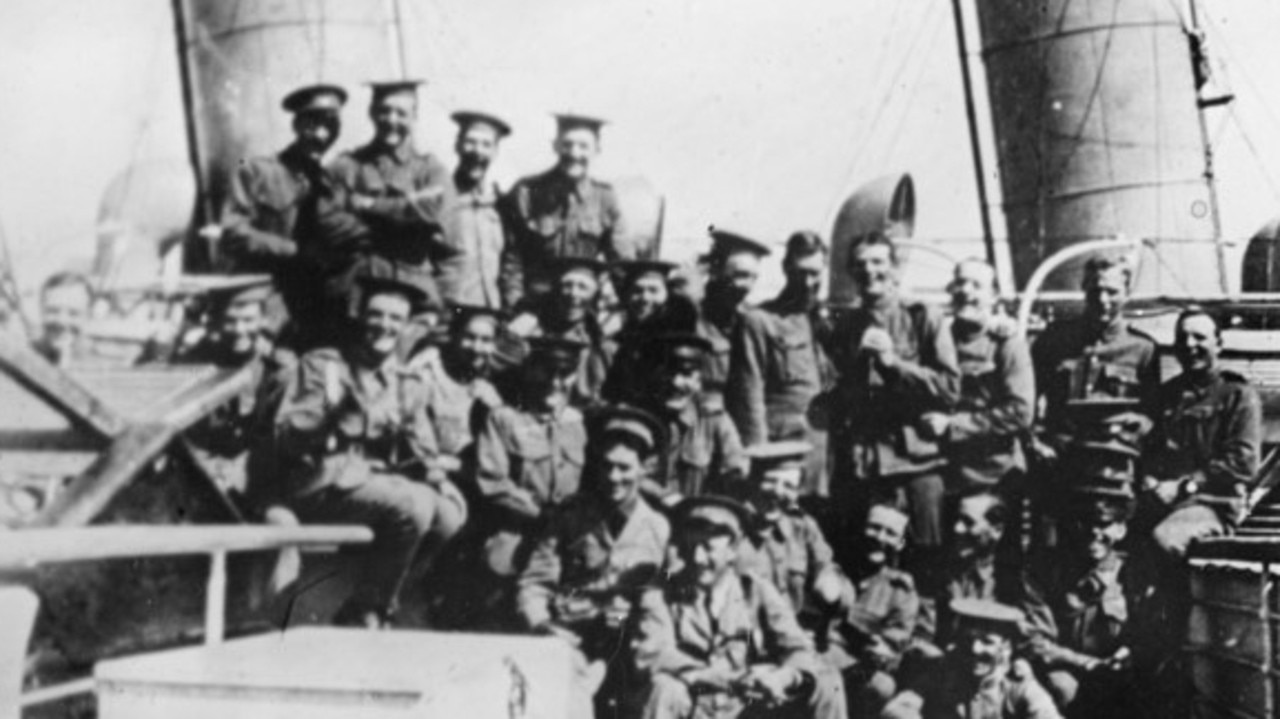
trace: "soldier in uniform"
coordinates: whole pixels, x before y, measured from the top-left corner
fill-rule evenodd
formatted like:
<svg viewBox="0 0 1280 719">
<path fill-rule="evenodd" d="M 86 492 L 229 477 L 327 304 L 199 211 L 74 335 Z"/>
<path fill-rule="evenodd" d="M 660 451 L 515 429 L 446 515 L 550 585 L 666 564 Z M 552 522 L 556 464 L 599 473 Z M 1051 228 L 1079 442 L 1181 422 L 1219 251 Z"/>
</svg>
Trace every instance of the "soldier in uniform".
<svg viewBox="0 0 1280 719">
<path fill-rule="evenodd" d="M 909 510 L 914 543 L 907 567 L 918 580 L 926 583 L 936 573 L 943 536 L 944 459 L 936 441 L 920 428 L 923 415 L 932 412 L 950 412 L 959 396 L 960 373 L 953 339 L 941 316 L 925 305 L 900 298 L 898 291 L 898 259 L 892 239 L 874 232 L 860 239 L 850 254 L 850 271 L 860 294 L 860 306 L 843 317 L 833 334 L 831 357 L 840 378 L 824 401 L 832 428 L 834 446 L 839 448 L 834 458 L 832 494 L 837 512 L 843 517 L 864 518 L 868 504 L 877 501 L 897 502 Z M 841 533 L 847 536 L 857 530 L 851 528 Z"/>
<path fill-rule="evenodd" d="M 1256 481 L 1262 436 L 1260 398 L 1243 376 L 1222 367 L 1219 358 L 1222 346 L 1221 332 L 1214 319 L 1203 310 L 1186 310 L 1177 320 L 1174 351 L 1184 372 L 1160 387 L 1156 431 L 1151 435 L 1144 467 L 1154 493 L 1166 504 L 1175 507 L 1153 530 L 1158 548 L 1171 557 L 1182 558 L 1193 540 L 1227 534 L 1243 518 L 1250 492 Z"/>
<path fill-rule="evenodd" d="M 455 147 L 458 164 L 445 188 L 441 218 L 445 250 L 435 264 L 436 276 L 442 299 L 447 303 L 502 308 L 499 284 L 501 260 L 509 242 L 509 229 L 500 209 L 498 186 L 487 177 L 490 164 L 497 154 L 500 141 L 510 134 L 511 128 L 505 121 L 488 113 L 458 110 L 451 117 L 459 127 Z"/>
<path fill-rule="evenodd" d="M 619 288 L 624 314 L 621 329 L 611 338 L 616 348 L 601 394 L 606 401 L 636 404 L 640 402 L 655 356 L 652 345 L 655 339 L 665 334 L 676 332 L 694 332 L 697 321 L 696 309 L 686 296 L 670 293 L 669 280 L 676 266 L 672 263 L 654 260 L 634 260 L 617 263 L 614 267 L 620 274 Z"/>
<path fill-rule="evenodd" d="M 684 498 L 710 493 L 732 493 L 746 476 L 747 459 L 737 432 L 718 394 L 703 393 L 702 375 L 705 359 L 712 349 L 703 337 L 687 332 L 661 335 L 650 343 L 654 366 L 646 377 L 640 404 L 664 422 L 668 441 L 651 482 L 646 483 L 645 492 L 654 499 L 670 505 Z"/>
<path fill-rule="evenodd" d="M 752 239 L 713 227 L 708 230 L 712 238 L 712 247 L 706 258 L 709 275 L 700 308 L 697 332 L 711 343 L 712 349 L 704 366 L 703 379 L 706 391 L 722 392 L 730 376 L 731 341 L 737 332 L 745 302 L 756 283 L 762 258 L 771 253 L 768 247 Z"/>
<path fill-rule="evenodd" d="M 40 292 L 41 335 L 32 341 L 31 349 L 56 366 L 67 369 L 128 364 L 122 358 L 112 359 L 86 335 L 84 330 L 92 309 L 95 293 L 87 277 L 73 272 L 60 272 L 50 276 L 42 285 Z"/>
<path fill-rule="evenodd" d="M 640 592 L 656 580 L 665 559 L 671 528 L 666 518 L 648 505 L 640 496 L 640 487 L 652 467 L 652 460 L 663 444 L 661 423 L 643 411 L 627 408 L 605 410 L 593 425 L 589 451 L 592 461 L 581 494 L 557 510 L 539 538 L 521 578 L 516 607 L 529 630 L 563 636 L 580 649 L 584 658 L 602 668 L 608 663 L 614 689 L 625 687 L 625 666 L 613 659 L 624 657 L 628 639 L 623 629 Z"/>
<path fill-rule="evenodd" d="M 1039 684 L 1024 662 L 1013 657 L 1025 618 L 1019 609 L 990 600 L 958 599 L 951 602 L 950 609 L 958 621 L 956 638 L 949 648 L 945 672 L 928 687 L 904 692 L 892 700 L 881 716 L 890 719 L 1059 719 L 1060 714 L 1048 692 Z"/>
<path fill-rule="evenodd" d="M 402 584 L 422 551 L 424 560 L 460 529 L 466 518 L 466 505 L 459 491 L 430 466 L 429 423 L 424 407 L 425 391 L 420 377 L 401 365 L 394 350 L 416 304 L 426 300 L 421 288 L 395 280 L 366 278 L 360 313 L 362 332 L 357 340 L 340 350 L 321 348 L 306 354 L 275 418 L 276 471 L 251 475 L 250 482 L 264 482 L 263 494 L 291 509 L 305 523 L 353 523 L 369 525 L 376 536 L 365 552 L 355 592 L 335 620 L 377 627 L 393 617 Z"/>
<path fill-rule="evenodd" d="M 318 84 L 297 89 L 284 98 L 281 106 L 293 115 L 294 141 L 278 154 L 244 160 L 231 178 L 230 192 L 222 211 L 220 224 L 203 228 L 201 235 L 218 241 L 215 266 L 234 273 L 268 273 L 273 276 L 290 318 L 304 325 L 318 320 L 308 303 L 314 303 L 315 277 L 310 261 L 316 228 L 317 195 L 331 192 L 322 164 L 324 155 L 338 139 L 341 129 L 340 113 L 347 99 L 347 91 L 334 85 Z M 274 325 L 279 323 L 280 311 L 273 298 L 269 311 Z"/>
<path fill-rule="evenodd" d="M 369 112 L 374 128 L 374 137 L 369 143 L 337 157 L 327 170 L 337 188 L 342 208 L 356 219 L 363 231 L 365 251 L 355 271 L 356 276 L 404 278 L 423 288 L 429 298 L 422 307 L 434 307 L 440 304 L 432 260 L 450 252 L 442 231 L 441 214 L 445 189 L 451 181 L 447 169 L 433 154 L 419 154 L 414 145 L 413 129 L 417 120 L 419 80 L 371 83 L 371 103 Z"/>
<path fill-rule="evenodd" d="M 514 403 L 494 410 L 477 438 L 477 528 L 484 545 L 482 563 L 503 586 L 519 572 L 531 548 L 525 540 L 539 531 L 554 509 L 578 494 L 584 466 L 587 435 L 582 414 L 569 403 L 583 345 L 570 339 L 545 337 L 531 340 L 531 352 L 521 369 L 522 381 Z M 492 601 L 506 601 L 499 590 Z"/>
<path fill-rule="evenodd" d="M 513 334 L 520 337 L 542 337 L 568 339 L 581 344 L 584 349 L 579 358 L 571 399 L 574 405 L 583 409 L 590 408 L 601 403 L 601 395 L 615 352 L 614 343 L 605 336 L 596 313 L 596 300 L 599 293 L 604 265 L 596 260 L 577 257 L 567 257 L 554 261 L 554 284 L 550 292 L 543 296 L 534 312 L 519 315 L 508 325 Z"/>
<path fill-rule="evenodd" d="M 522 300 L 535 301 L 551 289 L 554 260 L 565 257 L 612 261 L 619 258 L 617 240 L 626 235 L 622 213 L 612 185 L 590 176 L 591 164 L 600 151 L 600 131 L 605 120 L 574 114 L 556 115 L 557 135 L 553 146 L 557 156 L 556 165 L 548 171 L 519 180 L 506 197 L 505 206 L 514 237 L 502 259 L 501 290 L 507 307 L 514 307 Z"/>
<path fill-rule="evenodd" d="M 749 446 L 769 441 L 788 439 L 804 440 L 813 445 L 805 477 L 805 494 L 828 495 L 826 431 L 812 427 L 807 416 L 810 402 L 823 391 L 832 372 L 814 326 L 822 321 L 817 317 L 819 293 L 826 268 L 827 247 L 815 232 L 797 232 L 789 238 L 783 262 L 786 284 L 780 296 L 756 308 L 743 312 L 731 345 L 731 357 L 726 397 L 729 408 L 745 444 Z"/>
<path fill-rule="evenodd" d="M 822 663 L 785 597 L 766 579 L 738 570 L 738 552 L 749 510 L 732 500 L 720 497 L 688 498 L 677 507 L 673 523 L 675 543 L 682 566 L 666 586 L 649 589 L 640 599 L 634 648 L 636 665 L 646 681 L 637 697 L 642 718 L 669 718 L 760 716 L 801 716 L 835 719 L 848 715 L 839 674 Z"/>
</svg>

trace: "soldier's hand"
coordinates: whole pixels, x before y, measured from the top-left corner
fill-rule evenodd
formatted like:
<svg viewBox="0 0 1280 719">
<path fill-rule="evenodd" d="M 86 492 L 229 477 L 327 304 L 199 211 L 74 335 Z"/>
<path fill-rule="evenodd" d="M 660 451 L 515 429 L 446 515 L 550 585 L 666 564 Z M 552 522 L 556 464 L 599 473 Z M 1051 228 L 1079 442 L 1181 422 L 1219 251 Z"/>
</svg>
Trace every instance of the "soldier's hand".
<svg viewBox="0 0 1280 719">
<path fill-rule="evenodd" d="M 1163 504 L 1170 505 L 1177 501 L 1181 492 L 1182 484 L 1181 480 L 1161 480 L 1156 483 L 1154 489 L 1155 495 Z"/>
<path fill-rule="evenodd" d="M 864 332 L 859 349 L 873 356 L 878 364 L 883 367 L 891 367 L 896 361 L 896 355 L 892 338 L 886 330 L 876 327 L 871 327 Z"/>
<path fill-rule="evenodd" d="M 372 209 L 375 203 L 375 199 L 371 196 L 358 193 L 352 193 L 349 201 L 352 209 L 356 211 L 367 211 Z"/>
<path fill-rule="evenodd" d="M 681 673 L 680 677 L 690 688 L 699 688 L 725 692 L 731 691 L 741 678 L 741 674 L 727 666 L 719 664 L 714 664 L 693 669 Z"/>
<path fill-rule="evenodd" d="M 209 241 L 217 241 L 223 238 L 224 232 L 224 228 L 217 224 L 208 224 L 201 227 L 198 231 L 198 235 L 202 240 Z"/>
<path fill-rule="evenodd" d="M 1036 460 L 1042 463 L 1051 463 L 1057 460 L 1058 455 L 1053 446 L 1049 444 L 1039 437 L 1032 437 L 1029 445 L 1029 450 Z"/>
<path fill-rule="evenodd" d="M 814 582 L 813 591 L 821 601 L 829 605 L 834 605 L 839 601 L 843 588 L 840 575 L 834 571 L 824 571 L 818 575 Z"/>
<path fill-rule="evenodd" d="M 951 419 L 950 415 L 939 412 L 928 412 L 921 416 L 917 427 L 925 439 L 939 440 L 944 437 L 951 423 Z"/>
<path fill-rule="evenodd" d="M 786 702 L 794 688 L 799 686 L 802 680 L 799 670 L 792 667 L 782 666 L 760 665 L 750 669 L 743 682 L 748 689 L 754 689 L 760 692 L 776 703 Z"/>
<path fill-rule="evenodd" d="M 878 635 L 873 635 L 864 650 L 867 657 L 874 666 L 880 669 L 890 666 L 897 657 L 897 654 L 891 645 L 882 637 Z"/>
</svg>

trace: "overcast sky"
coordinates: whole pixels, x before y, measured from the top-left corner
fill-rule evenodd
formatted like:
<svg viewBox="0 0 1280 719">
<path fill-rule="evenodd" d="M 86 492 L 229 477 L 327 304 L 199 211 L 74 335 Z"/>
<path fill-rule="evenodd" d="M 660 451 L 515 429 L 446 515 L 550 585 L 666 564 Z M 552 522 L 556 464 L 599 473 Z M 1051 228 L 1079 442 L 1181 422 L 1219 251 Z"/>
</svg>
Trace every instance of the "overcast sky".
<svg viewBox="0 0 1280 719">
<path fill-rule="evenodd" d="M 538 0 L 407 0 L 410 69 L 430 78 L 419 145 L 451 159 L 448 110 L 461 106 L 486 106 L 508 117 L 518 129 L 505 146 L 498 172 L 509 179 L 549 165 L 550 112 L 566 107 L 598 112 L 610 118 L 600 170 L 602 175 L 643 174 L 668 197 L 668 255 L 681 258 L 701 249 L 707 223 L 731 226 L 775 242 L 794 229 L 813 228 L 828 234 L 834 210 L 855 186 L 882 174 L 909 171 L 916 177 L 920 235 L 978 237 L 979 228 L 949 0 L 791 0 L 782 3 L 735 0 Z M 0 168 L 0 223 L 7 232 L 21 283 L 32 286 L 50 271 L 89 260 L 99 198 L 111 178 L 133 161 L 184 161 L 186 156 L 169 0 L 5 0 L 0 5 Z M 1280 74 L 1274 71 L 1274 37 L 1280 30 L 1280 3 L 1270 0 L 1205 0 L 1219 57 L 1226 62 L 1238 102 L 1213 120 L 1224 230 L 1243 237 L 1280 211 Z M 353 129 L 343 137 L 344 146 L 364 141 Z"/>
</svg>

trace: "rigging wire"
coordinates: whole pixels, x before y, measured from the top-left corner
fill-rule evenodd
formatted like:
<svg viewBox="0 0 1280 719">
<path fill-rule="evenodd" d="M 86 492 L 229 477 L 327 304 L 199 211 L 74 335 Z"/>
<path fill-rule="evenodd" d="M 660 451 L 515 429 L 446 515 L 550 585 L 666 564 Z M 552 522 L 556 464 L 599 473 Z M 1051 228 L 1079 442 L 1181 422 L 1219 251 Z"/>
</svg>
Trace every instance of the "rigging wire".
<svg viewBox="0 0 1280 719">
<path fill-rule="evenodd" d="M 885 150 L 883 162 L 888 163 L 894 156 L 899 142 L 904 133 L 906 123 L 910 117 L 919 95 L 916 91 L 920 84 L 925 72 L 930 66 L 929 58 L 933 53 L 920 53 L 921 60 L 918 64 L 912 80 L 907 84 L 906 100 L 898 121 L 892 124 L 892 132 Z M 934 47 L 937 41 L 938 36 L 945 25 L 941 20 L 947 16 L 936 12 L 930 19 L 932 23 L 932 30 L 929 35 L 926 47 Z"/>
</svg>

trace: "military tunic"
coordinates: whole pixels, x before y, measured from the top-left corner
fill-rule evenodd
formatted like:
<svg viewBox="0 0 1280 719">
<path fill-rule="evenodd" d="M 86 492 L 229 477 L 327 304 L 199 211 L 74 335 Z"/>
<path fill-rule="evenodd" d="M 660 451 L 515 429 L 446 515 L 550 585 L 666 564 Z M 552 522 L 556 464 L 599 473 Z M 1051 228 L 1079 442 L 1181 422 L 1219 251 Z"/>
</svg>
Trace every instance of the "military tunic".
<svg viewBox="0 0 1280 719">
<path fill-rule="evenodd" d="M 958 599 L 972 599 L 994 601 L 1020 609 L 1026 615 L 1022 633 L 1031 643 L 1040 638 L 1056 638 L 1059 630 L 1040 584 L 1020 566 L 1012 563 L 994 563 L 970 563 L 966 566 L 952 566 L 938 595 L 930 597 L 930 605 L 937 608 L 936 613 L 931 610 L 924 613 L 917 624 L 917 636 L 928 641 L 936 641 L 941 646 L 946 646 L 954 629 L 954 621 L 947 609 L 952 601 Z"/>
<path fill-rule="evenodd" d="M 440 455 L 461 459 L 473 447 L 476 433 L 485 423 L 489 414 L 503 403 L 494 385 L 481 376 L 462 382 L 449 373 L 438 353 L 426 354 L 420 370 L 425 384 L 425 409 L 431 430 L 430 450 Z"/>
<path fill-rule="evenodd" d="M 228 198 L 222 210 L 221 222 L 224 234 L 221 247 L 226 248 L 227 262 L 218 262 L 234 272 L 244 273 L 265 272 L 275 274 L 285 270 L 298 252 L 300 241 L 305 243 L 309 238 L 300 236 L 299 230 L 308 227 L 301 214 L 315 209 L 307 204 L 307 198 L 323 184 L 323 171 L 319 163 L 296 145 L 291 145 L 276 155 L 244 160 L 232 176 Z"/>
<path fill-rule="evenodd" d="M 441 214 L 443 251 L 435 264 L 436 277 L 442 299 L 449 303 L 496 308 L 504 306 L 499 286 L 501 260 L 509 240 L 509 233 L 498 204 L 499 193 L 496 185 L 489 183 L 467 190 L 460 189 L 455 178 L 445 184 Z"/>
<path fill-rule="evenodd" d="M 574 340 L 585 345 L 579 363 L 570 402 L 580 409 L 591 409 L 602 402 L 602 392 L 608 377 L 616 349 L 615 343 L 606 337 L 594 315 L 588 315 L 582 321 L 570 324 L 553 322 L 544 311 L 532 325 L 519 333 L 526 339 L 536 337 L 550 337 Z"/>
<path fill-rule="evenodd" d="M 611 184 L 591 178 L 574 181 L 553 169 L 541 174 L 521 179 L 509 192 L 504 202 L 505 212 L 514 236 L 503 256 L 500 285 L 506 306 L 513 307 L 523 299 L 534 300 L 546 294 L 551 287 L 553 260 L 565 257 L 579 257 L 611 261 L 630 258 L 619 257 L 616 239 L 626 236 L 624 217 Z"/>
<path fill-rule="evenodd" d="M 960 396 L 943 439 L 943 450 L 948 459 L 951 471 L 960 486 L 995 485 L 1012 473 L 1025 471 L 1026 465 L 1021 440 L 1031 430 L 1035 400 L 1035 380 L 1029 350 L 1025 341 L 1012 328 L 995 325 L 975 329 L 954 321 L 951 329 L 961 372 Z"/>
<path fill-rule="evenodd" d="M 798 509 L 783 513 L 778 520 L 758 527 L 740 547 L 740 565 L 744 570 L 767 579 L 788 599 L 794 611 L 799 613 L 813 606 L 811 594 L 813 584 L 820 575 L 831 572 L 844 576 L 835 563 L 833 552 L 814 518 Z"/>
<path fill-rule="evenodd" d="M 652 719 L 694 717 L 695 703 L 716 717 L 736 717 L 748 704 L 747 698 L 720 692 L 695 698 L 680 677 L 681 673 L 711 665 L 743 673 L 757 664 L 786 665 L 801 671 L 813 683 L 809 696 L 795 699 L 807 703 L 808 715 L 820 719 L 836 719 L 846 716 L 847 711 L 839 676 L 822 664 L 784 596 L 767 581 L 748 574 L 730 572 L 708 593 L 676 579 L 669 587 L 649 589 L 641 598 L 634 646 L 636 666 L 649 680 L 643 694 L 645 704 L 642 716 Z"/>
<path fill-rule="evenodd" d="M 649 407 L 667 426 L 669 443 L 661 457 L 659 468 L 645 488 L 646 493 L 660 498 L 689 497 L 712 493 L 731 495 L 746 476 L 748 461 L 736 429 L 717 395 L 705 395 L 694 399 L 678 413 L 673 413 L 660 406 Z"/>
<path fill-rule="evenodd" d="M 798 439 L 807 441 L 814 446 L 807 461 L 803 491 L 823 496 L 827 494 L 827 432 L 812 427 L 807 417 L 810 402 L 826 388 L 832 373 L 827 358 L 817 339 L 810 309 L 782 296 L 755 309 L 744 311 L 732 341 L 726 395 L 729 408 L 745 445 L 751 446 L 765 442 Z"/>
<path fill-rule="evenodd" d="M 732 345 L 731 338 L 734 334 L 739 320 L 736 310 L 726 323 L 718 323 L 709 318 L 704 310 L 696 325 L 696 333 L 711 343 L 712 351 L 705 357 L 703 371 L 703 388 L 708 391 L 723 391 L 728 381 L 730 372 Z"/>
</svg>

